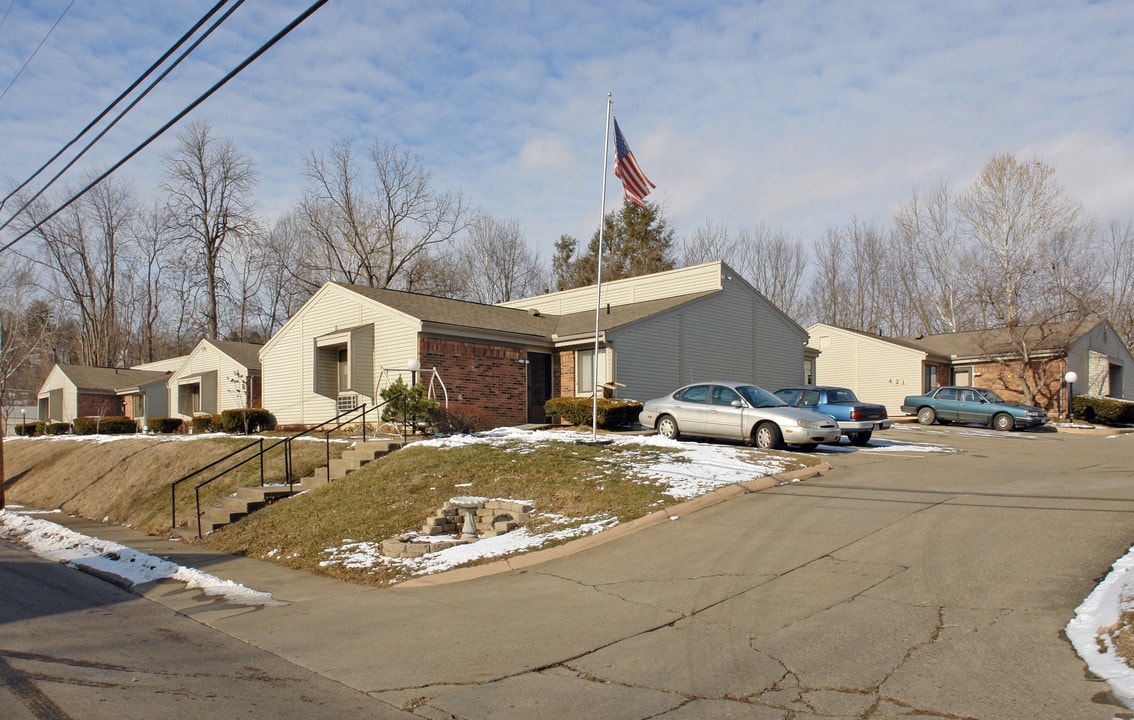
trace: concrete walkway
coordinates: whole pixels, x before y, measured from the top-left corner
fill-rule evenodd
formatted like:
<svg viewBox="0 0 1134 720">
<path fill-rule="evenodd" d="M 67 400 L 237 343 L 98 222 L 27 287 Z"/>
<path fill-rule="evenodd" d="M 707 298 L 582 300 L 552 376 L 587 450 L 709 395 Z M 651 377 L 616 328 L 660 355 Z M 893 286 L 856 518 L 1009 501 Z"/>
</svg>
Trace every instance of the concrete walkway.
<svg viewBox="0 0 1134 720">
<path fill-rule="evenodd" d="M 580 545 L 494 572 L 466 573 L 460 582 L 425 581 L 378 591 L 71 518 L 65 524 L 273 594 L 283 605 L 253 608 L 226 605 L 167 581 L 144 590 L 146 596 L 205 624 L 367 693 L 418 717 L 509 720 L 540 718 L 746 718 L 786 720 L 888 718 L 1089 719 L 1133 716 L 1111 699 L 1107 685 L 1091 677 L 1062 633 L 1075 608 L 1134 540 L 1134 436 L 994 432 L 913 425 L 878 435 L 957 447 L 962 453 L 888 452 L 826 452 L 832 471 L 823 476 L 754 493 L 741 492 L 670 521 L 652 523 L 604 544 Z"/>
</svg>

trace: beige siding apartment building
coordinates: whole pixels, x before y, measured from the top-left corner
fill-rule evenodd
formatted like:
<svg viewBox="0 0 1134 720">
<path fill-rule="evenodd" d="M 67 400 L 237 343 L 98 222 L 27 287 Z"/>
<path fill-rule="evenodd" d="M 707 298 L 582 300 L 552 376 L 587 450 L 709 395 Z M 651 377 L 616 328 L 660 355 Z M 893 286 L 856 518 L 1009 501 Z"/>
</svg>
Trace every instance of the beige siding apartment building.
<svg viewBox="0 0 1134 720">
<path fill-rule="evenodd" d="M 543 403 L 552 396 L 589 396 L 595 391 L 644 401 L 696 380 L 733 378 L 774 387 L 802 381 L 807 333 L 722 262 L 604 283 L 600 299 L 594 286 L 543 295 L 493 306 L 330 282 L 319 290 L 259 352 L 265 380 L 263 404 L 283 424 L 318 424 L 355 405 L 378 403 L 381 389 L 398 378 L 409 381 L 411 364 L 421 365 L 415 380 L 432 385 L 434 394 L 501 425 L 544 421 Z M 597 378 L 593 374 L 596 309 L 599 323 L 599 361 Z"/>
</svg>

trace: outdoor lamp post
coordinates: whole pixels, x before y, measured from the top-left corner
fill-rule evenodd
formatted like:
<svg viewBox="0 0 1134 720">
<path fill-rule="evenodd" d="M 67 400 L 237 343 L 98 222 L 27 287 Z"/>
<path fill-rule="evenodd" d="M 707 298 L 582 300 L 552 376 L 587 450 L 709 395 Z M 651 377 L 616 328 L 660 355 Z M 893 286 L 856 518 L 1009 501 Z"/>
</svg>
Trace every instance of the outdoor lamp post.
<svg viewBox="0 0 1134 720">
<path fill-rule="evenodd" d="M 1073 384 L 1078 378 L 1077 373 L 1073 371 L 1069 371 L 1065 374 L 1064 378 L 1068 385 L 1068 405 L 1067 403 L 1069 421 L 1073 421 L 1074 417 L 1073 408 Z"/>
<path fill-rule="evenodd" d="M 21 409 L 22 419 L 21 435 L 27 437 L 26 418 L 26 409 Z"/>
</svg>

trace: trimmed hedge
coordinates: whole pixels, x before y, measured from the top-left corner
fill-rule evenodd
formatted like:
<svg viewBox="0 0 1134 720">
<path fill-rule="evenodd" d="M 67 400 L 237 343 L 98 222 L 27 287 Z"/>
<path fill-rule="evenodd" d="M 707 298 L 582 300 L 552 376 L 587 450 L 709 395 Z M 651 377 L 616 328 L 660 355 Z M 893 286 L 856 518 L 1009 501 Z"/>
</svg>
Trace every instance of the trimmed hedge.
<svg viewBox="0 0 1134 720">
<path fill-rule="evenodd" d="M 134 419 L 123 416 L 107 416 L 100 418 L 93 416 L 83 416 L 74 418 L 73 430 L 76 435 L 107 434 L 133 434 L 137 432 L 137 424 Z"/>
<path fill-rule="evenodd" d="M 48 422 L 46 423 L 39 423 L 42 427 L 41 434 L 52 435 L 61 435 L 71 433 L 71 426 L 69 423 L 57 422 Z"/>
<path fill-rule="evenodd" d="M 1072 400 L 1072 407 L 1076 418 L 1089 422 L 1112 426 L 1129 425 L 1134 423 L 1134 403 L 1110 398 L 1087 396 L 1074 396 Z"/>
<path fill-rule="evenodd" d="M 247 415 L 247 422 L 248 432 L 255 433 L 276 429 L 276 420 L 270 412 L 261 408 L 247 408 L 243 409 L 233 409 L 222 411 L 220 429 L 228 433 L 243 433 L 245 428 L 245 415 Z"/>
<path fill-rule="evenodd" d="M 148 418 L 146 422 L 148 428 L 155 433 L 168 434 L 177 433 L 183 430 L 184 421 L 179 418 Z"/>
<path fill-rule="evenodd" d="M 610 429 L 634 425 L 643 406 L 641 402 L 614 398 L 600 398 L 597 402 L 597 424 L 599 428 Z M 586 397 L 559 397 L 546 401 L 544 408 L 547 415 L 560 418 L 573 425 L 590 425 L 595 410 L 592 398 Z"/>
<path fill-rule="evenodd" d="M 194 433 L 206 433 L 213 432 L 215 428 L 218 432 L 221 426 L 218 420 L 214 429 L 214 416 L 208 415 L 197 415 L 192 418 L 191 423 L 192 429 Z"/>
<path fill-rule="evenodd" d="M 17 436 L 28 437 L 36 436 L 42 432 L 42 424 L 37 422 L 35 423 L 18 424 L 14 426 L 15 433 Z"/>
</svg>

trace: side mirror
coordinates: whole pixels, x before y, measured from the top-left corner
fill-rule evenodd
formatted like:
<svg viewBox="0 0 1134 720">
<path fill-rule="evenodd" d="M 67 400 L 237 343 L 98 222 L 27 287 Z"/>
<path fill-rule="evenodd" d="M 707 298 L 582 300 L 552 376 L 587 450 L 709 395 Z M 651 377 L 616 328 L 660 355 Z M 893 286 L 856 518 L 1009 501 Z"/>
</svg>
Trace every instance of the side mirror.
<svg viewBox="0 0 1134 720">
<path fill-rule="evenodd" d="M 735 399 L 730 403 L 732 407 L 736 408 L 740 408 L 743 407 L 743 403 L 738 399 Z"/>
</svg>

